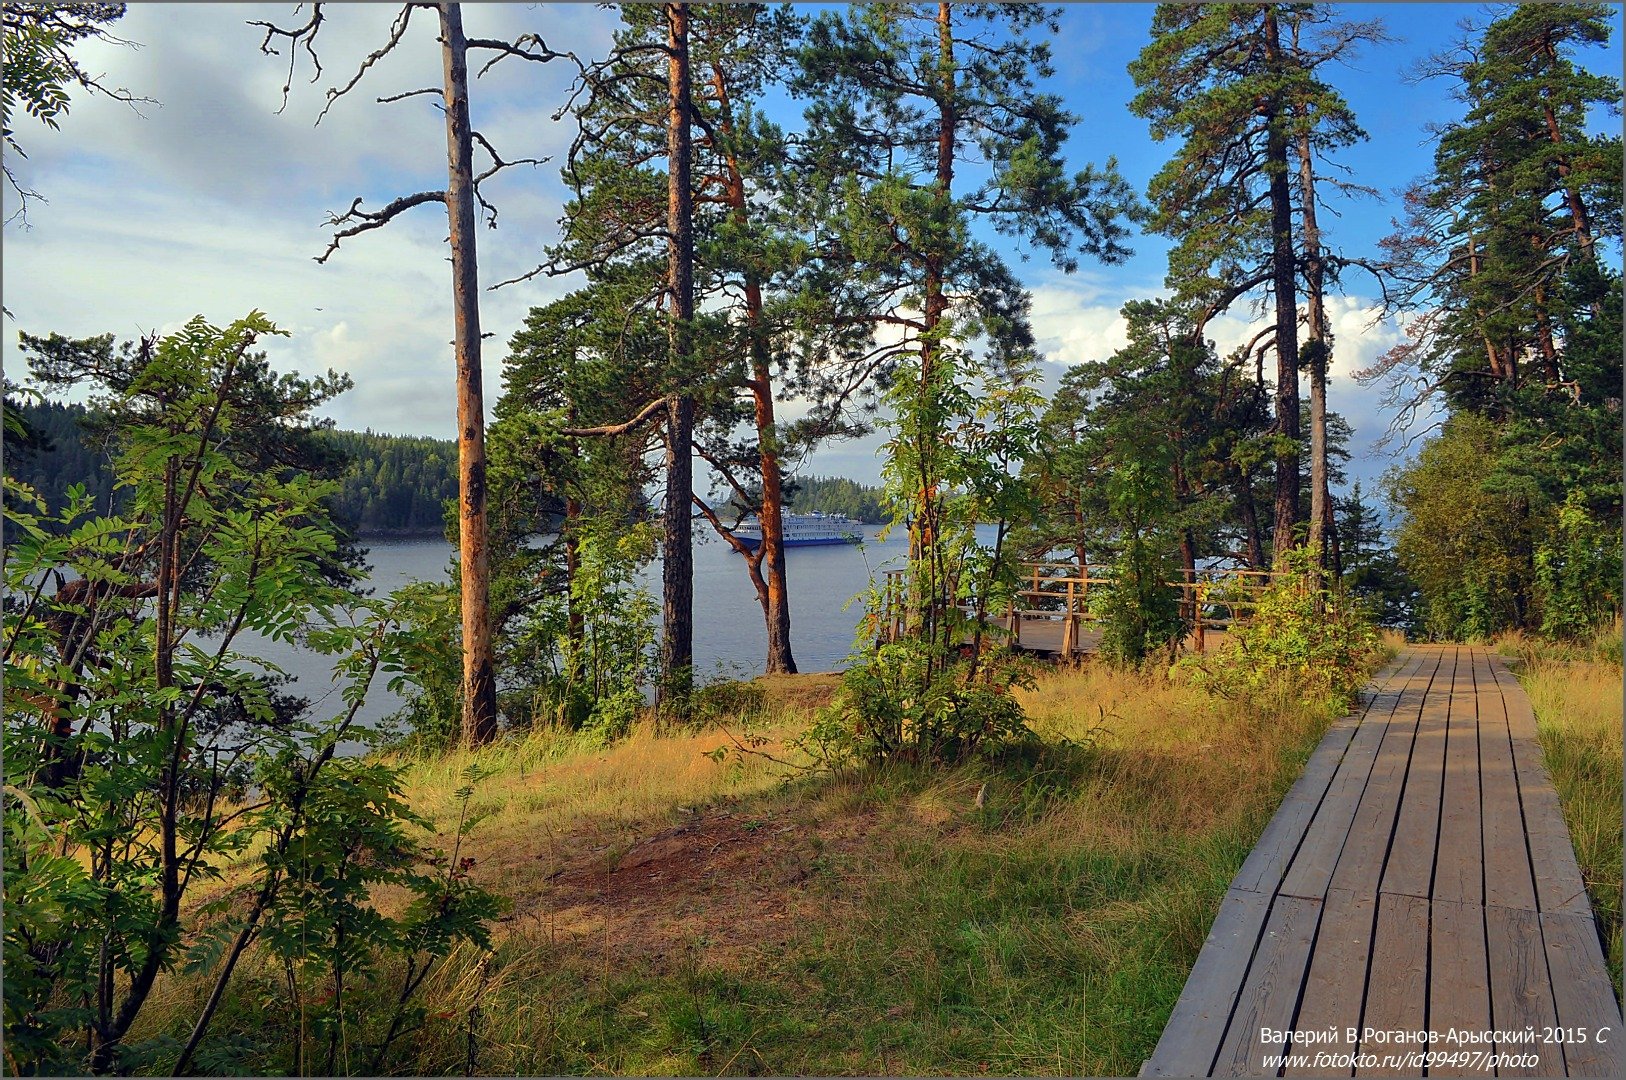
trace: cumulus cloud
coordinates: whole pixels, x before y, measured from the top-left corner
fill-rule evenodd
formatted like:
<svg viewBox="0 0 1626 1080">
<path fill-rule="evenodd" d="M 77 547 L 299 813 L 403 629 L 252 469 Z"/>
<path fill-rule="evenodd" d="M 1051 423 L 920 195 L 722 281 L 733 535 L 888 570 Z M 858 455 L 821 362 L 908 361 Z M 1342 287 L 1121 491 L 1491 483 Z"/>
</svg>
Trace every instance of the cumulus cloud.
<svg viewBox="0 0 1626 1080">
<path fill-rule="evenodd" d="M 327 88 L 345 82 L 388 32 L 394 5 L 329 5 L 319 45 L 325 73 L 313 86 L 307 57 L 302 57 L 279 116 L 288 55 L 264 56 L 250 19 L 290 22 L 289 5 L 142 5 L 133 5 L 114 29 L 141 48 L 85 42 L 84 66 L 156 103 L 139 109 L 80 94 L 56 133 L 25 121 L 19 135 L 30 158 L 7 160 L 50 201 L 30 208 L 31 228 L 7 230 L 4 278 L 6 305 L 16 316 L 2 346 L 8 374 L 20 376 L 14 331 L 136 335 L 176 327 L 197 312 L 223 323 L 258 307 L 294 335 L 267 345 L 278 365 L 310 374 L 332 368 L 351 374 L 357 386 L 330 407 L 335 421 L 347 426 L 447 436 L 454 433 L 446 218 L 437 206 L 418 207 L 383 229 L 350 240 L 325 266 L 314 263 L 329 236 L 324 220 L 359 195 L 374 208 L 399 195 L 444 186 L 445 135 L 441 116 L 427 97 L 380 105 L 377 96 L 439 84 L 433 12 L 419 11 L 399 52 L 382 61 L 316 126 Z M 488 189 L 501 211 L 500 228 L 478 233 L 483 285 L 529 271 L 553 239 L 566 194 L 557 173 L 575 125 L 551 120 L 574 76 L 574 66 L 505 60 L 474 86 L 475 122 L 508 157 L 553 157 L 551 164 L 502 175 Z M 1122 304 L 1161 293 L 1161 241 L 1142 237 L 1140 258 L 1119 268 L 1033 274 L 1032 315 L 1047 389 L 1071 365 L 1103 359 L 1127 342 Z M 1349 377 L 1398 340 L 1393 324 L 1371 325 L 1372 305 L 1360 297 L 1335 297 L 1330 305 L 1337 337 L 1331 403 L 1356 425 L 1356 455 L 1362 458 L 1385 427 L 1377 389 L 1360 387 Z M 586 58 L 606 51 L 616 14 L 586 5 L 466 5 L 469 34 L 509 39 L 528 31 Z M 562 296 L 568 282 L 539 280 L 482 295 L 488 403 L 494 402 L 507 340 L 531 306 Z M 809 470 L 877 479 L 881 435 L 823 448 L 804 465 Z M 1260 321 L 1244 313 L 1216 320 L 1211 331 L 1223 350 L 1250 338 Z"/>
<path fill-rule="evenodd" d="M 1353 428 L 1351 476 L 1369 479 L 1381 474 L 1393 461 L 1395 448 L 1376 446 L 1387 431 L 1393 411 L 1384 407 L 1382 387 L 1357 383 L 1354 374 L 1373 365 L 1376 359 L 1400 340 L 1400 330 L 1393 320 L 1384 318 L 1375 301 L 1367 297 L 1330 295 L 1326 304 L 1334 337 L 1333 359 L 1329 371 L 1328 407 L 1343 415 Z M 1127 343 L 1127 326 L 1119 310 L 1128 300 L 1165 294 L 1159 287 L 1133 288 L 1099 275 L 1083 279 L 1060 279 L 1033 288 L 1032 318 L 1041 353 L 1046 361 L 1046 384 L 1052 388 L 1058 380 L 1058 371 L 1074 364 L 1102 360 Z M 1241 306 L 1210 321 L 1206 332 L 1221 356 L 1241 347 L 1269 324 L 1273 316 Z"/>
<path fill-rule="evenodd" d="M 278 365 L 309 374 L 332 368 L 352 374 L 357 385 L 329 408 L 341 425 L 447 436 L 453 433 L 450 288 L 445 213 L 436 205 L 415 208 L 382 229 L 351 239 L 323 266 L 313 260 L 327 245 L 326 216 L 361 195 L 369 206 L 445 184 L 445 122 L 426 96 L 380 106 L 376 97 L 440 83 L 433 12 L 418 11 L 401 46 L 315 126 L 328 87 L 347 81 L 365 56 L 385 42 L 395 6 L 329 4 L 318 45 L 325 72 L 313 86 L 305 55 L 279 116 L 287 56 L 263 57 L 251 18 L 291 23 L 291 9 L 280 5 L 133 5 L 113 29 L 139 49 L 89 41 L 83 48 L 84 67 L 157 103 L 138 108 L 80 94 L 59 131 L 19 131 L 28 159 L 7 161 L 49 201 L 29 207 L 30 228 L 7 230 L 4 275 L 6 303 L 20 330 L 85 335 L 110 331 L 125 338 L 178 326 L 197 312 L 223 323 L 258 307 L 294 336 L 267 344 Z M 500 229 L 479 231 L 482 285 L 530 270 L 554 236 L 564 197 L 556 167 L 574 132 L 573 122 L 551 120 L 576 71 L 567 61 L 539 64 L 509 59 L 473 86 L 475 123 L 507 158 L 553 156 L 554 163 L 501 175 L 487 189 L 501 212 Z M 511 39 L 523 32 L 540 33 L 552 47 L 592 57 L 606 48 L 615 15 L 595 8 L 477 5 L 465 7 L 469 35 Z M 491 387 L 507 341 L 530 306 L 562 295 L 563 283 L 543 281 L 483 295 L 485 358 Z M 8 374 L 20 376 L 15 333 L 7 333 L 3 350 Z"/>
</svg>

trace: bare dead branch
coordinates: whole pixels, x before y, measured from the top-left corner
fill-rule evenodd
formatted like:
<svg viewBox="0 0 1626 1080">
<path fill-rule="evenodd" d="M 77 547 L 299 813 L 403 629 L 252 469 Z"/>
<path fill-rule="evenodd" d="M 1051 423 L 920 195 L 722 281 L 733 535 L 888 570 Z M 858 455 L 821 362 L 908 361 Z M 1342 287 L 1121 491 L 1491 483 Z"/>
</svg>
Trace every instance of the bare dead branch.
<svg viewBox="0 0 1626 1080">
<path fill-rule="evenodd" d="M 357 85 L 368 70 L 397 47 L 401 41 L 409 24 L 414 8 L 434 6 L 426 3 L 412 2 L 403 6 L 392 25 L 390 36 L 386 43 L 365 58 L 349 81 L 341 88 L 330 88 L 327 92 L 327 101 L 315 122 L 319 125 L 337 100 L 345 95 Z"/>
<path fill-rule="evenodd" d="M 441 87 L 427 87 L 420 89 L 377 98 L 377 103 L 390 103 L 417 96 L 430 95 L 441 97 L 445 93 Z"/>
<path fill-rule="evenodd" d="M 324 19 L 321 2 L 312 5 L 311 17 L 303 26 L 292 29 L 284 29 L 269 22 L 258 20 L 249 20 L 246 24 L 265 28 L 265 34 L 259 49 L 264 55 L 280 55 L 272 45 L 274 38 L 284 37 L 289 39 L 288 73 L 282 91 L 282 101 L 276 113 L 282 113 L 287 105 L 297 58 L 297 46 L 303 45 L 311 59 L 314 70 L 311 80 L 313 84 L 319 80 L 323 70 L 318 56 L 314 48 L 315 38 Z M 303 5 L 295 7 L 296 14 Z"/>
<path fill-rule="evenodd" d="M 481 77 L 497 63 L 508 56 L 515 56 L 529 61 L 545 63 L 557 59 L 568 59 L 575 63 L 579 72 L 585 72 L 585 67 L 572 52 L 559 52 L 552 50 L 540 36 L 535 34 L 524 34 L 512 43 L 494 39 L 467 39 L 466 46 L 470 49 L 487 49 L 498 53 L 476 72 L 476 78 Z M 528 51 L 527 44 L 535 46 L 537 51 Z"/>
<path fill-rule="evenodd" d="M 561 429 L 561 434 L 572 437 L 590 437 L 613 436 L 624 434 L 645 422 L 666 406 L 667 398 L 663 396 L 650 402 L 632 418 L 620 424 L 586 428 L 569 428 Z"/>
<path fill-rule="evenodd" d="M 363 198 L 357 197 L 347 211 L 341 215 L 330 214 L 327 225 L 338 226 L 354 220 L 359 223 L 347 228 L 341 229 L 334 234 L 326 251 L 315 260 L 323 264 L 340 246 L 342 239 L 352 237 L 381 227 L 406 210 L 430 202 L 445 203 L 447 197 L 445 190 L 418 193 L 396 199 L 377 212 L 368 212 L 360 209 Z"/>
</svg>

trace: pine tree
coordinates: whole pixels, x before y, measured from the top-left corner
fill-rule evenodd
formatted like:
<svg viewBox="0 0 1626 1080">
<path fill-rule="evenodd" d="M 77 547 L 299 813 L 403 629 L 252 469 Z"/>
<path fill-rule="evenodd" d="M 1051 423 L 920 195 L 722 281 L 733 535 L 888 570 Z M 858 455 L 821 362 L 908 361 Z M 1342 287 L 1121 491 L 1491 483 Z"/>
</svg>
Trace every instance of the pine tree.
<svg viewBox="0 0 1626 1080">
<path fill-rule="evenodd" d="M 1056 11 L 1038 6 L 939 5 L 935 7 L 871 4 L 821 15 L 810 26 L 796 88 L 809 97 L 810 156 L 817 180 L 809 213 L 818 226 L 806 293 L 825 302 L 815 316 L 819 324 L 849 328 L 830 397 L 838 405 L 869 377 L 889 380 L 898 422 L 889 469 L 899 516 L 908 519 L 917 626 L 926 641 L 947 634 L 954 589 L 942 556 L 959 538 L 947 535 L 945 479 L 956 420 L 955 395 L 981 378 L 1014 386 L 1032 343 L 1025 292 L 999 256 L 973 234 L 978 222 L 1039 250 L 1070 271 L 1083 255 L 1111 263 L 1126 257 L 1124 218 L 1135 202 L 1112 162 L 1069 174 L 1060 153 L 1074 118 L 1036 85 L 1051 74 L 1049 45 L 1036 35 L 1056 31 Z M 985 341 L 986 361 L 975 360 L 958 342 Z"/>
<path fill-rule="evenodd" d="M 686 405 L 664 416 L 669 445 L 686 444 L 669 452 L 668 475 L 675 482 L 691 467 L 691 450 L 706 461 L 737 503 L 748 500 L 762 523 L 763 543 L 753 551 L 733 536 L 733 526 L 689 482 L 670 489 L 666 545 L 668 622 L 662 639 L 673 647 L 664 681 L 675 687 L 687 663 L 688 601 L 678 597 L 687 564 L 691 505 L 739 552 L 765 614 L 769 671 L 793 671 L 788 590 L 782 543 L 782 459 L 796 439 L 776 418 L 774 377 L 786 362 L 776 338 L 779 304 L 795 247 L 779 221 L 777 188 L 786 182 L 783 132 L 757 114 L 756 103 L 776 76 L 773 60 L 790 48 L 799 20 L 757 5 L 682 5 L 665 8 L 627 6 L 611 54 L 587 71 L 588 96 L 578 113 L 581 129 L 564 174 L 578 196 L 567 210 L 565 238 L 538 272 L 585 270 L 594 281 L 610 273 L 647 277 L 646 295 L 671 312 L 675 268 L 670 253 L 681 231 L 671 213 L 687 202 L 687 287 L 701 316 L 684 320 L 681 340 L 674 335 L 668 379 Z M 672 18 L 682 18 L 684 59 L 678 74 Z M 756 439 L 747 447 L 732 434 L 739 421 L 751 425 Z M 681 110 L 687 118 L 678 142 L 672 118 Z M 667 284 L 653 285 L 664 254 Z M 674 156 L 682 142 L 688 165 Z"/>
<path fill-rule="evenodd" d="M 554 53 L 537 34 L 523 35 L 517 43 L 465 36 L 460 3 L 441 2 L 430 4 L 408 3 L 398 11 L 387 42 L 364 60 L 346 85 L 328 90 L 328 108 L 355 88 L 373 65 L 400 45 L 415 11 L 427 6 L 437 12 L 442 69 L 442 86 L 426 90 L 441 97 L 447 145 L 447 186 L 399 197 L 376 211 L 364 210 L 359 196 L 344 213 L 329 215 L 335 231 L 319 263 L 337 253 L 343 240 L 380 228 L 416 206 L 439 203 L 447 209 L 452 280 L 459 481 L 458 524 L 463 673 L 462 730 L 464 741 L 472 746 L 491 741 L 498 731 L 496 677 L 489 605 L 489 552 L 486 523 L 487 477 L 475 206 L 477 202 L 495 227 L 496 211 L 479 193 L 480 183 L 517 164 L 541 164 L 537 159 L 505 160 L 471 124 L 468 62 L 470 51 L 496 53 L 482 71 L 508 57 L 546 64 L 567 54 Z M 266 30 L 261 50 L 272 54 L 274 40 L 287 39 L 290 79 L 301 52 L 309 55 L 320 77 L 314 42 L 326 16 L 318 2 L 304 25 L 288 29 L 261 21 L 250 21 Z M 490 159 L 489 167 L 477 174 L 474 167 L 476 142 Z M 417 90 L 379 99 L 380 103 L 412 99 L 426 91 Z"/>
<path fill-rule="evenodd" d="M 1601 4 L 1522 5 L 1486 26 L 1478 40 L 1465 41 L 1452 54 L 1433 58 L 1425 74 L 1449 80 L 1467 110 L 1460 120 L 1439 126 L 1433 171 L 1407 188 L 1405 220 L 1385 244 L 1388 270 L 1399 285 L 1393 306 L 1410 314 L 1406 340 L 1386 355 L 1374 374 L 1392 373 L 1402 402 L 1411 412 L 1437 393 L 1453 405 L 1505 419 L 1519 409 L 1514 400 L 1525 385 L 1561 395 L 1568 389 L 1564 370 L 1566 297 L 1571 281 L 1592 280 L 1591 294 L 1582 300 L 1590 316 L 1601 316 L 1609 274 L 1598 257 L 1597 239 L 1620 236 L 1621 137 L 1586 135 L 1586 118 L 1593 109 L 1619 106 L 1619 81 L 1582 70 L 1573 60 L 1578 47 L 1607 43 L 1610 30 L 1608 9 Z"/>
<path fill-rule="evenodd" d="M 1274 310 L 1274 326 L 1254 347 L 1272 347 L 1276 355 L 1276 430 L 1286 443 L 1276 456 L 1274 551 L 1277 560 L 1296 544 L 1300 482 L 1295 445 L 1301 437 L 1298 387 L 1297 264 L 1290 171 L 1296 103 L 1309 99 L 1309 77 L 1285 43 L 1283 21 L 1298 9 L 1283 4 L 1162 4 L 1154 15 L 1151 40 L 1129 67 L 1140 91 L 1130 109 L 1150 121 L 1153 139 L 1182 138 L 1178 151 L 1151 181 L 1152 226 L 1177 241 L 1170 255 L 1170 284 L 1181 298 L 1202 305 L 1197 327 L 1241 298 L 1268 285 Z"/>
</svg>

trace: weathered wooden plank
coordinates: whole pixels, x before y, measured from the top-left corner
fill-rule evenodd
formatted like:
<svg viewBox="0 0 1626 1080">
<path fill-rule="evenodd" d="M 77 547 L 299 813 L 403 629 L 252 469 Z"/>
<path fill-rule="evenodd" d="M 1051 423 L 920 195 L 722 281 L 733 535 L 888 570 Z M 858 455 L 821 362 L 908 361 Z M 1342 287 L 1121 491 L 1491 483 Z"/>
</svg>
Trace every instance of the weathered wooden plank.
<svg viewBox="0 0 1626 1080">
<path fill-rule="evenodd" d="M 1626 1031 L 1615 998 L 1593 918 L 1569 913 L 1543 912 L 1539 918 L 1554 995 L 1558 1026 L 1571 1034 L 1574 1040 L 1563 1043 L 1566 1070 L 1571 1076 L 1626 1077 Z"/>
<path fill-rule="evenodd" d="M 1270 898 L 1262 894 L 1229 890 L 1153 1054 L 1141 1072 L 1147 1076 L 1208 1076 L 1228 1025 L 1236 995 L 1242 985 L 1265 924 Z"/>
<path fill-rule="evenodd" d="M 1503 689 L 1506 700 L 1507 720 L 1513 738 L 1533 741 L 1537 740 L 1537 727 L 1532 704 L 1504 658 L 1487 650 L 1487 658 L 1494 676 Z"/>
<path fill-rule="evenodd" d="M 1532 864 L 1536 867 L 1535 884 L 1537 905 L 1541 911 L 1559 911 L 1586 916 L 1592 912 L 1559 800 L 1542 757 L 1532 705 L 1520 684 L 1501 658 L 1486 654 L 1496 681 L 1502 690 L 1506 704 L 1515 773 L 1520 792 L 1521 805 Z"/>
<path fill-rule="evenodd" d="M 1427 680 L 1417 679 L 1405 691 L 1387 728 L 1329 886 L 1346 889 L 1358 895 L 1376 894 L 1388 852 L 1419 719 L 1446 655 L 1443 649 L 1424 649 L 1435 660 Z"/>
<path fill-rule="evenodd" d="M 1484 902 L 1484 853 L 1480 807 L 1479 716 L 1487 706 L 1496 705 L 1500 690 L 1493 678 L 1483 650 L 1470 650 L 1466 687 L 1460 678 L 1449 721 L 1442 785 L 1442 798 L 1438 849 L 1432 893 L 1433 899 L 1455 903 L 1478 905 Z"/>
<path fill-rule="evenodd" d="M 1390 680 L 1382 682 L 1368 704 L 1365 715 L 1341 761 L 1336 774 L 1278 891 L 1285 895 L 1319 898 L 1326 896 L 1334 869 L 1344 846 L 1387 728 L 1408 689 L 1416 692 L 1426 684 L 1435 660 L 1421 651 L 1412 650 Z"/>
<path fill-rule="evenodd" d="M 1387 1033 L 1416 1032 L 1422 1025 L 1427 996 L 1429 904 L 1426 899 L 1404 894 L 1382 893 L 1377 900 L 1377 914 L 1363 1015 L 1361 1052 L 1379 1054 L 1380 1066 L 1371 1070 L 1356 1069 L 1357 1075 L 1416 1075 L 1417 1068 L 1387 1067 L 1384 1062 L 1388 1057 L 1427 1047 L 1383 1038 Z M 1364 1038 L 1368 1031 L 1376 1034 L 1374 1039 Z"/>
<path fill-rule="evenodd" d="M 1424 898 L 1430 895 L 1437 847 L 1447 726 L 1453 707 L 1460 709 L 1466 705 L 1459 690 L 1459 673 L 1466 658 L 1461 649 L 1453 649 L 1442 662 L 1422 709 L 1403 788 L 1393 839 L 1385 864 L 1380 890 Z"/>
<path fill-rule="evenodd" d="M 1370 1052 L 1388 1060 L 1373 1072 L 1415 1073 L 1427 1044 L 1374 1037 L 1359 1047 L 1342 1045 L 1347 1028 L 1413 1033 L 1426 1022 L 1432 1032 L 1530 1031 L 1537 1037 L 1469 1047 L 1528 1057 L 1535 1065 L 1501 1068 L 1503 1075 L 1626 1074 L 1626 1037 L 1555 794 L 1541 761 L 1528 700 L 1499 660 L 1480 648 L 1410 651 L 1356 717 L 1344 718 L 1323 741 L 1228 893 L 1216 925 L 1145 1073 L 1153 1075 L 1257 1074 L 1267 1054 Z M 1332 1035 L 1332 1042 L 1260 1041 L 1261 1029 Z M 1569 1041 L 1542 1041 L 1543 1028 L 1568 1031 Z"/>
<path fill-rule="evenodd" d="M 1347 716 L 1334 723 L 1326 733 L 1233 880 L 1232 888 L 1265 893 L 1274 892 L 1291 862 L 1360 723 L 1359 716 Z"/>
<path fill-rule="evenodd" d="M 1499 1075 L 1556 1076 L 1565 1073 L 1561 1046 L 1538 1039 L 1543 1030 L 1556 1025 L 1556 1011 L 1539 916 L 1534 910 L 1490 906 L 1485 909 L 1492 1010 L 1492 1030 L 1508 1032 L 1532 1031 L 1538 1038 L 1533 1041 L 1512 1041 L 1495 1047 L 1499 1052 L 1537 1058 L 1534 1067 L 1519 1065 L 1499 1068 Z"/>
<path fill-rule="evenodd" d="M 1345 1038 L 1349 1028 L 1359 1029 L 1365 994 L 1365 976 L 1371 952 L 1375 917 L 1375 898 L 1334 888 L 1328 892 L 1294 1029 L 1305 1032 L 1330 1033 L 1331 1041 L 1317 1044 L 1311 1054 L 1325 1052 L 1336 1055 L 1352 1053 L 1358 1049 L 1358 1041 Z M 1285 1069 L 1287 1075 L 1331 1075 L 1333 1069 Z M 1350 1067 L 1337 1072 L 1346 1076 L 1353 1074 Z"/>
<path fill-rule="evenodd" d="M 1432 1046 L 1438 1050 L 1485 1049 L 1490 1047 L 1445 1042 L 1451 1032 L 1480 1034 L 1492 1030 L 1488 956 L 1484 908 L 1478 904 L 1466 904 L 1435 899 L 1432 903 L 1429 942 L 1428 1018 L 1430 1031 L 1440 1040 Z"/>
<path fill-rule="evenodd" d="M 1237 999 L 1237 1005 L 1210 1075 L 1249 1076 L 1275 1075 L 1279 1067 L 1264 1068 L 1264 1056 L 1284 1053 L 1286 1032 L 1291 1028 L 1321 913 L 1321 900 L 1295 897 L 1278 897 L 1271 911 L 1253 961 Z M 1266 1043 L 1262 1037 L 1268 1031 L 1285 1036 Z"/>
<path fill-rule="evenodd" d="M 1486 905 L 1536 911 L 1536 895 L 1507 719 L 1508 701 L 1523 697 L 1522 690 L 1515 685 L 1510 688 L 1495 680 L 1498 692 L 1488 700 L 1480 700 L 1484 710 L 1480 718 L 1480 777 L 1485 896 Z"/>
</svg>

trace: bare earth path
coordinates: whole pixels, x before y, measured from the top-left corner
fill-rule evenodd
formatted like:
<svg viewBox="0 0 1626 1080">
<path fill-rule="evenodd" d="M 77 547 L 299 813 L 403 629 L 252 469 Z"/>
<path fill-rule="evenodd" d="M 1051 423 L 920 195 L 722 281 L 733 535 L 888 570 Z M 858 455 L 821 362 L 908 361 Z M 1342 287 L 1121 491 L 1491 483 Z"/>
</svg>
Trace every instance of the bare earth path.
<svg viewBox="0 0 1626 1080">
<path fill-rule="evenodd" d="M 1235 879 L 1144 1075 L 1422 1075 L 1445 1076 L 1540 1075 L 1626 1076 L 1626 1038 L 1571 842 L 1542 760 L 1530 701 L 1500 658 L 1481 646 L 1410 647 L 1377 678 L 1362 710 L 1331 727 Z M 1303 1055 L 1297 1064 L 1268 1060 L 1282 1054 Z"/>
</svg>

